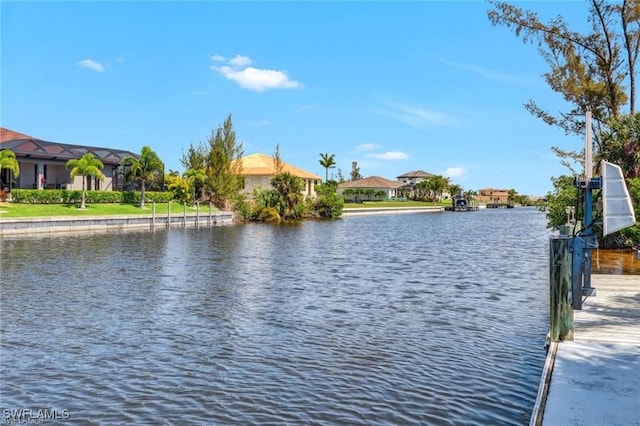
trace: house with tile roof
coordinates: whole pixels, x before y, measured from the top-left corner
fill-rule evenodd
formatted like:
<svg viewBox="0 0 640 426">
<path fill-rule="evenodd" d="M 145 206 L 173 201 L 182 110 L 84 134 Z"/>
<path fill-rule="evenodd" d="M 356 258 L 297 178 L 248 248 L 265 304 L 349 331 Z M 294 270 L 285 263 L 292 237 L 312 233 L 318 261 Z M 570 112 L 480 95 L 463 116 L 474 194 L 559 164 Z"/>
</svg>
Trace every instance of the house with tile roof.
<svg viewBox="0 0 640 426">
<path fill-rule="evenodd" d="M 412 171 L 403 174 L 397 177 L 398 180 L 406 184 L 413 185 L 420 182 L 428 179 L 434 176 L 433 174 L 420 170 Z"/>
<path fill-rule="evenodd" d="M 5 187 L 13 180 L 11 187 L 25 189 L 82 189 L 82 179 L 81 175 L 72 180 L 66 166 L 66 162 L 71 159 L 79 159 L 86 153 L 91 153 L 104 164 L 103 172 L 105 176 L 103 182 L 87 176 L 86 183 L 86 189 L 92 190 L 120 190 L 124 182 L 124 174 L 120 164 L 125 157 L 138 157 L 138 155 L 129 151 L 114 149 L 47 141 L 8 129 L 0 127 L 0 150 L 8 149 L 14 152 L 19 163 L 20 173 L 18 177 L 11 176 L 9 170 L 1 170 L 0 179 Z"/>
<path fill-rule="evenodd" d="M 271 189 L 271 179 L 276 173 L 276 169 L 274 157 L 269 155 L 258 153 L 254 153 L 239 160 L 241 163 L 241 171 L 240 173 L 244 180 L 243 193 L 247 195 L 251 195 L 255 189 Z M 315 197 L 315 186 L 321 183 L 321 177 L 285 162 L 281 162 L 281 168 L 280 172 L 287 172 L 294 176 L 301 178 L 305 183 L 303 194 L 305 197 Z"/>
<path fill-rule="evenodd" d="M 400 181 L 394 181 L 378 176 L 371 176 L 359 180 L 343 182 L 338 185 L 337 190 L 338 195 L 346 195 L 352 192 L 356 192 L 364 193 L 369 190 L 384 193 L 385 198 L 393 198 L 398 196 L 398 190 L 406 185 Z M 366 195 L 365 199 L 369 199 Z M 359 199 L 362 200 L 361 196 Z"/>
<path fill-rule="evenodd" d="M 412 199 L 416 196 L 414 189 L 414 185 L 427 180 L 436 175 L 420 170 L 416 170 L 414 171 L 410 171 L 401 175 L 397 177 L 398 181 L 402 182 L 406 185 L 403 188 L 402 195 Z"/>
</svg>

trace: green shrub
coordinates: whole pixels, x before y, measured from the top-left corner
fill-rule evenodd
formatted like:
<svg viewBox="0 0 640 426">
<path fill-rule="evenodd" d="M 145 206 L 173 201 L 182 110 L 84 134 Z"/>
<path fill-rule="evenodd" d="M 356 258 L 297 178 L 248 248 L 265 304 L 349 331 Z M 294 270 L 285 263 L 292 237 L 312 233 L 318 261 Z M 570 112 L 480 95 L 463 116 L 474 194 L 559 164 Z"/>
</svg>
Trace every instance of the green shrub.
<svg viewBox="0 0 640 426">
<path fill-rule="evenodd" d="M 232 199 L 232 206 L 234 211 L 237 215 L 240 220 L 247 221 L 251 219 L 252 215 L 252 209 L 251 205 L 248 201 L 244 195 L 240 194 Z"/>
<path fill-rule="evenodd" d="M 175 198 L 175 194 L 172 192 L 161 192 L 145 191 L 145 202 L 167 203 L 171 201 Z M 126 191 L 122 193 L 122 202 L 130 204 L 139 204 L 141 200 L 141 192 L 135 191 Z"/>
<path fill-rule="evenodd" d="M 53 189 L 49 190 L 29 189 L 12 189 L 12 200 L 16 203 L 41 204 L 53 204 L 58 203 L 69 204 L 73 204 L 81 202 L 82 190 Z M 127 191 L 123 192 L 117 191 L 85 191 L 85 201 L 90 204 L 111 203 L 140 204 L 140 192 Z M 167 203 L 173 200 L 174 196 L 173 192 L 148 192 L 145 193 L 146 201 L 160 203 Z"/>
<path fill-rule="evenodd" d="M 279 213 L 277 209 L 272 207 L 266 207 L 257 212 L 256 220 L 266 222 L 280 222 L 281 218 Z"/>
<path fill-rule="evenodd" d="M 122 203 L 122 192 L 116 191 L 86 191 L 85 195 L 85 199 L 86 203 L 96 204 L 103 203 Z M 78 191 L 80 196 L 81 198 L 81 191 Z"/>
<path fill-rule="evenodd" d="M 63 203 L 68 204 L 72 204 L 79 203 L 81 202 L 82 192 L 81 190 L 71 190 L 63 189 L 62 191 L 61 189 Z"/>
<path fill-rule="evenodd" d="M 12 189 L 12 198 L 13 202 L 18 203 L 27 203 L 31 204 L 38 203 L 42 203 L 38 195 L 39 192 L 45 192 L 40 190 L 18 189 Z"/>
<path fill-rule="evenodd" d="M 325 218 L 335 218 L 342 215 L 344 204 L 344 199 L 335 193 L 330 192 L 319 195 L 314 201 L 311 210 L 320 217 Z"/>
<path fill-rule="evenodd" d="M 163 192 L 157 192 L 145 191 L 145 201 L 151 202 L 162 203 L 167 203 L 171 201 L 175 198 L 175 194 L 171 191 Z"/>
</svg>

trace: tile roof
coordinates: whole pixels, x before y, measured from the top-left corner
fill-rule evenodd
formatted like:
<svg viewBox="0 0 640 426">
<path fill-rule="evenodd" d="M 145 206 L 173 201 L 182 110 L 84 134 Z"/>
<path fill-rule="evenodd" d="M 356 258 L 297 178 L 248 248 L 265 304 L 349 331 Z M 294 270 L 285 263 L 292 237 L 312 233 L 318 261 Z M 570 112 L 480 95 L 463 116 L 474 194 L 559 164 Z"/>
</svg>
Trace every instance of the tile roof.
<svg viewBox="0 0 640 426">
<path fill-rule="evenodd" d="M 398 179 L 403 178 L 426 178 L 433 177 L 434 175 L 430 173 L 421 170 L 417 170 L 415 171 L 411 171 L 397 177 Z"/>
<path fill-rule="evenodd" d="M 404 183 L 399 181 L 395 181 L 389 180 L 385 178 L 377 176 L 371 176 L 366 178 L 354 181 L 350 181 L 344 182 L 338 185 L 338 188 L 398 188 L 406 185 Z"/>
<path fill-rule="evenodd" d="M 509 191 L 509 189 L 505 189 L 489 188 L 483 188 L 478 190 L 478 191 L 487 192 L 503 192 L 508 193 Z"/>
<path fill-rule="evenodd" d="M 137 157 L 138 155 L 128 151 L 115 149 L 94 147 L 46 141 L 4 128 L 0 128 L 0 149 L 9 149 L 13 151 L 18 158 L 36 158 L 65 161 L 79 158 L 86 153 L 89 152 L 105 164 L 120 164 L 123 159 L 130 156 Z"/>
<path fill-rule="evenodd" d="M 255 153 L 248 156 L 241 158 L 242 168 L 241 174 L 245 176 L 271 176 L 275 174 L 275 169 L 274 158 L 271 156 L 259 153 Z M 282 172 L 288 172 L 293 175 L 305 179 L 322 180 L 320 176 L 311 173 L 287 163 L 283 162 Z"/>
<path fill-rule="evenodd" d="M 36 139 L 36 138 L 8 129 L 1 127 L 0 128 L 0 143 L 7 141 L 19 139 Z"/>
</svg>

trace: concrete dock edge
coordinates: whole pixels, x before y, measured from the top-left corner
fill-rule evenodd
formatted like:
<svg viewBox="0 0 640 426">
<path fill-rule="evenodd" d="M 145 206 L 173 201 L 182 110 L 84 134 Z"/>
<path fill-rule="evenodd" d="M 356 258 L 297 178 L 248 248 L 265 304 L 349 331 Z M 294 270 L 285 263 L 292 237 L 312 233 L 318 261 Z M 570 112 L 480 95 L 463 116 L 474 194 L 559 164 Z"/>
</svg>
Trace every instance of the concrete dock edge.
<svg viewBox="0 0 640 426">
<path fill-rule="evenodd" d="M 538 426 L 542 425 L 543 415 L 544 417 L 544 411 L 549 389 L 558 348 L 558 342 L 551 342 L 548 349 L 546 358 L 538 389 L 537 396 L 530 421 L 529 426 Z"/>
</svg>

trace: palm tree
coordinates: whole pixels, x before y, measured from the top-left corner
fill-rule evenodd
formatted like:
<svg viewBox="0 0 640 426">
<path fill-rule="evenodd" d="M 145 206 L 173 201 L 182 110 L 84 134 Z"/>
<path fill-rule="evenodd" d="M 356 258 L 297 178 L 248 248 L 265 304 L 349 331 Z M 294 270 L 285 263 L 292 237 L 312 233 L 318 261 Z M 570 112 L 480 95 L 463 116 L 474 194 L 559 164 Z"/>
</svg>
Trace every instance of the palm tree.
<svg viewBox="0 0 640 426">
<path fill-rule="evenodd" d="M 192 189 L 192 204 L 195 204 L 196 200 L 196 191 L 198 184 L 203 185 L 206 179 L 206 170 L 203 168 L 189 168 L 183 175 L 186 179 L 190 188 Z"/>
<path fill-rule="evenodd" d="M 15 177 L 19 176 L 19 164 L 15 154 L 12 150 L 7 149 L 0 151 L 0 172 L 4 169 L 8 169 Z M 11 185 L 12 177 L 10 174 L 9 179 L 9 191 L 11 191 Z M 2 183 L 0 178 L 0 191 L 2 188 Z"/>
<path fill-rule="evenodd" d="M 86 153 L 79 159 L 72 159 L 66 162 L 66 166 L 67 170 L 70 170 L 70 176 L 73 180 L 78 175 L 82 176 L 82 186 L 81 209 L 86 209 L 85 200 L 85 182 L 86 176 L 93 176 L 101 180 L 105 179 L 105 176 L 102 171 L 104 164 L 91 153 Z"/>
<path fill-rule="evenodd" d="M 298 206 L 303 200 L 302 192 L 304 188 L 304 182 L 302 179 L 287 172 L 283 172 L 272 176 L 271 183 L 277 198 L 276 208 L 278 209 L 280 216 L 284 219 L 298 218 Z"/>
<path fill-rule="evenodd" d="M 186 178 L 180 175 L 178 171 L 171 171 L 165 175 L 165 182 L 166 186 L 169 191 L 173 192 L 174 198 L 181 202 L 186 202 L 189 200 L 190 194 L 189 184 Z"/>
<path fill-rule="evenodd" d="M 443 192 L 448 188 L 450 183 L 449 178 L 446 178 L 440 175 L 436 175 L 438 176 L 433 176 L 427 179 L 427 187 L 429 190 L 433 201 L 440 201 L 442 197 Z"/>
<path fill-rule="evenodd" d="M 151 181 L 163 171 L 163 163 L 155 152 L 148 146 L 144 146 L 139 157 L 127 157 L 122 160 L 122 164 L 125 166 L 129 166 L 128 176 L 140 182 L 141 192 L 141 198 L 140 207 L 145 208 L 145 197 L 146 183 Z"/>
<path fill-rule="evenodd" d="M 428 180 L 423 180 L 419 182 L 418 182 L 413 185 L 414 195 L 414 199 L 417 200 L 424 201 L 424 199 L 429 189 Z"/>
<path fill-rule="evenodd" d="M 461 186 L 457 184 L 450 184 L 449 187 L 449 192 L 452 198 L 456 195 L 461 195 L 462 191 L 462 186 Z"/>
<path fill-rule="evenodd" d="M 328 170 L 331 168 L 335 168 L 336 164 L 335 159 L 335 154 L 328 155 L 330 154 L 327 153 L 320 153 L 320 155 L 321 159 L 319 161 L 320 165 L 325 168 L 326 174 L 325 178 L 325 182 L 328 181 Z"/>
</svg>

